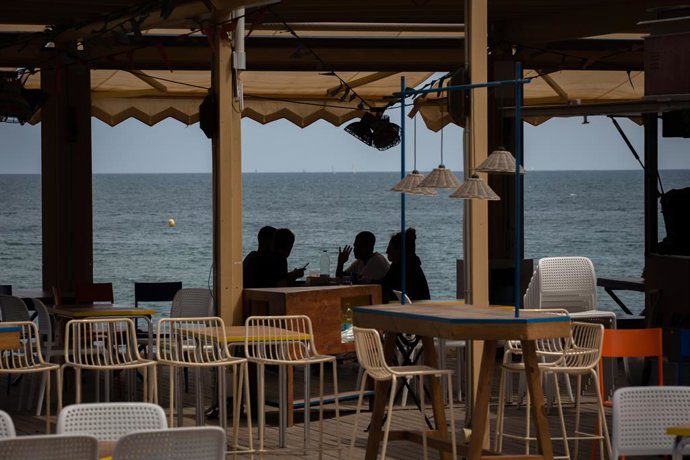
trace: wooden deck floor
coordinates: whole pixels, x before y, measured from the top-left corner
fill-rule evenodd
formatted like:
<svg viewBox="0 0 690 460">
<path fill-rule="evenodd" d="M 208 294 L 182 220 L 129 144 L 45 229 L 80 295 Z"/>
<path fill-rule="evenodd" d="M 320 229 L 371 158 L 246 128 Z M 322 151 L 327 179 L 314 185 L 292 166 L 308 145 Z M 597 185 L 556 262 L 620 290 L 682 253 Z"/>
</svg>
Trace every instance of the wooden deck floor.
<svg viewBox="0 0 690 460">
<path fill-rule="evenodd" d="M 340 403 L 340 423 L 341 449 L 337 449 L 336 424 L 333 405 L 327 406 L 323 425 L 324 449 L 323 458 L 347 458 L 355 417 L 356 400 Z M 266 407 L 266 447 L 277 450 L 263 455 L 266 459 L 291 457 L 303 455 L 303 412 L 295 412 L 295 426 L 288 429 L 288 450 L 278 448 L 278 413 L 275 407 Z M 44 433 L 44 418 L 35 416 L 27 410 L 17 411 L 21 384 L 12 386 L 8 395 L 6 389 L 6 378 L 0 380 L 0 407 L 11 413 L 19 435 Z M 420 413 L 414 405 L 409 402 L 405 407 L 398 406 L 392 421 L 393 427 L 420 427 L 422 423 Z M 387 457 L 394 459 L 413 459 L 422 458 L 422 447 L 409 442 L 397 441 L 389 444 Z M 506 408 L 505 430 L 509 433 L 523 433 L 525 424 L 525 410 L 512 405 Z M 345 360 L 339 367 L 339 383 L 341 391 L 354 389 L 358 366 L 354 362 Z M 356 434 L 352 459 L 364 458 L 367 434 L 364 430 L 370 421 L 370 412 L 366 411 L 361 414 L 360 428 Z M 189 392 L 185 394 L 186 404 L 184 422 L 185 426 L 193 426 L 195 422 L 194 398 L 195 392 L 194 378 L 190 378 Z M 588 432 L 593 432 L 596 420 L 594 406 L 590 404 L 583 411 L 582 428 Z M 160 402 L 167 410 L 167 371 L 159 370 L 159 383 Z M 448 416 L 453 416 L 459 433 L 464 424 L 465 410 L 463 403 L 456 403 L 453 414 L 446 410 Z M 319 434 L 318 411 L 312 411 L 311 435 L 311 448 L 318 447 Z M 267 398 L 277 400 L 277 374 L 267 373 Z M 524 442 L 505 439 L 503 453 L 524 453 Z M 126 386 L 123 376 L 114 377 L 113 400 L 121 400 Z M 495 425 L 498 374 L 495 379 L 495 388 L 490 417 L 492 444 Z M 552 435 L 556 436 L 560 431 L 556 409 L 552 408 L 548 418 Z M 580 442 L 580 452 L 577 458 L 589 460 L 592 447 L 592 441 Z M 574 420 L 574 404 L 567 403 L 565 409 L 566 422 L 571 433 Z M 242 417 L 240 436 L 240 444 L 247 445 L 249 433 L 246 427 L 246 418 Z M 594 402 L 595 385 L 589 384 L 585 390 L 584 402 Z M 65 404 L 73 400 L 73 382 L 67 381 L 65 392 Z M 210 378 L 204 386 L 206 404 L 211 405 Z M 299 395 L 303 374 L 295 371 L 295 386 Z M 554 441 L 555 455 L 562 455 L 564 444 L 560 441 Z M 93 386 L 86 380 L 87 402 L 93 398 Z M 318 394 L 318 379 L 315 375 L 312 379 L 312 394 Z M 304 458 L 319 458 L 318 451 L 307 451 Z M 254 419 L 253 437 L 256 446 L 257 429 Z M 206 420 L 207 425 L 217 424 L 218 420 Z M 435 452 L 430 452 L 430 458 L 439 458 Z M 609 427 L 611 409 L 607 409 Z M 246 453 L 237 458 L 251 458 Z M 330 373 L 324 381 L 329 381 Z"/>
</svg>

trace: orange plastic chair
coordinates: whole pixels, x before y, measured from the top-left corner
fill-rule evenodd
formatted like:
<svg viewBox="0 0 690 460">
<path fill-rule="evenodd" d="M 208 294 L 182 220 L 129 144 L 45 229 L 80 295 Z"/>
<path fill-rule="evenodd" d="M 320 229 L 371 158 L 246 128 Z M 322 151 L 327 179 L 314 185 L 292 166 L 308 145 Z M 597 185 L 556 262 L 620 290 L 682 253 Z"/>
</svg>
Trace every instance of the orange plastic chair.
<svg viewBox="0 0 690 460">
<path fill-rule="evenodd" d="M 75 289 L 75 304 L 84 304 L 98 302 L 104 302 L 113 303 L 114 300 L 112 283 L 77 283 Z"/>
<path fill-rule="evenodd" d="M 603 364 L 603 358 L 657 357 L 658 363 L 658 385 L 663 387 L 663 361 L 662 328 L 648 328 L 646 329 L 605 329 L 601 358 L 599 364 L 599 389 L 604 406 L 613 407 L 613 402 L 607 399 L 605 392 Z M 590 460 L 595 460 L 598 450 L 598 446 L 593 440 Z M 598 425 L 595 433 L 599 433 Z M 621 455 L 622 460 L 626 458 Z"/>
<path fill-rule="evenodd" d="M 600 368 L 603 368 L 603 358 L 609 358 L 652 357 L 656 357 L 658 361 L 658 385 L 663 386 L 663 361 L 662 328 L 649 328 L 647 329 L 606 329 L 604 332 L 604 338 L 601 357 Z M 600 390 L 605 406 L 612 407 L 612 401 L 606 399 L 603 372 L 599 372 L 599 378 Z"/>
</svg>

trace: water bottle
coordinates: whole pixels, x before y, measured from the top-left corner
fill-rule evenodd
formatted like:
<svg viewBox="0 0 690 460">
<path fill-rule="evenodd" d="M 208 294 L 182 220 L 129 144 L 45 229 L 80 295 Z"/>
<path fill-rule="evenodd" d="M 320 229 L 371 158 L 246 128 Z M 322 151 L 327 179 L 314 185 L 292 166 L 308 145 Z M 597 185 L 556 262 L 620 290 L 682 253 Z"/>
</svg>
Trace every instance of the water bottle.
<svg viewBox="0 0 690 460">
<path fill-rule="evenodd" d="M 330 275 L 330 258 L 326 250 L 323 250 L 322 254 L 321 254 L 319 262 L 320 266 L 320 276 L 323 277 L 329 277 Z"/>
</svg>

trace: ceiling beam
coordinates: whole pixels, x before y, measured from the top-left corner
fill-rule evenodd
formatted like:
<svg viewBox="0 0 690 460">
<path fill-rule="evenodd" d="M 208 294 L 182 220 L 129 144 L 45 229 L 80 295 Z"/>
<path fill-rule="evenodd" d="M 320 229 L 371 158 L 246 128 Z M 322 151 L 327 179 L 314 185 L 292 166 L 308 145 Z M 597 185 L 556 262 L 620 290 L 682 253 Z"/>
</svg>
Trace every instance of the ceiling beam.
<svg viewBox="0 0 690 460">
<path fill-rule="evenodd" d="M 250 37 L 246 41 L 247 69 L 258 71 L 363 71 L 386 72 L 409 71 L 449 71 L 464 65 L 464 43 L 462 39 L 442 38 L 324 38 Z M 169 36 L 147 36 L 137 45 L 126 46 L 103 40 L 87 42 L 86 51 L 71 55 L 72 62 L 80 62 L 95 69 L 166 70 L 174 63 L 173 70 L 209 70 L 211 55 L 207 40 L 202 36 L 173 37 Z M 643 40 L 598 40 L 588 39 L 568 41 L 534 47 L 519 47 L 515 58 L 521 60 L 524 67 L 549 71 L 564 69 L 609 70 L 643 70 Z M 43 42 L 34 34 L 16 34 L 0 33 L 0 67 L 34 67 L 63 65 L 67 62 L 65 52 L 42 48 Z"/>
</svg>

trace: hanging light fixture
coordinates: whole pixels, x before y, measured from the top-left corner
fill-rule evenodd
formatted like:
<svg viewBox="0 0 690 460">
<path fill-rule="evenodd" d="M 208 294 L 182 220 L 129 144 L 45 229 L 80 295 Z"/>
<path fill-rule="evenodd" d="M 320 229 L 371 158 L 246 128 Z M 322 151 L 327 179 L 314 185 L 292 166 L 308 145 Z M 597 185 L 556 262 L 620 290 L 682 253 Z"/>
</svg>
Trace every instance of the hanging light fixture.
<svg viewBox="0 0 690 460">
<path fill-rule="evenodd" d="M 515 175 L 516 167 L 515 159 L 511 153 L 503 147 L 499 147 L 490 154 L 474 171 L 497 174 L 510 174 Z M 524 168 L 520 165 L 520 174 L 524 174 Z"/>
<path fill-rule="evenodd" d="M 457 178 L 451 170 L 447 169 L 443 163 L 443 126 L 441 129 L 441 164 L 427 175 L 418 185 L 419 187 L 440 188 L 457 188 L 460 184 Z"/>
<path fill-rule="evenodd" d="M 500 200 L 500 197 L 476 174 L 474 174 L 461 184 L 450 196 L 450 198 L 461 199 L 475 199 L 495 201 Z"/>
<path fill-rule="evenodd" d="M 414 122 L 414 146 L 413 150 L 414 168 L 412 172 L 407 174 L 404 178 L 392 187 L 390 191 L 400 192 L 410 194 L 432 196 L 438 195 L 436 191 L 427 187 L 419 187 L 419 183 L 424 179 L 424 175 L 417 170 L 416 163 L 416 159 L 417 145 L 416 141 L 417 133 L 417 118 L 415 115 Z"/>
<path fill-rule="evenodd" d="M 384 115 L 382 111 L 374 114 L 369 112 L 365 112 L 361 119 L 346 126 L 344 130 L 366 144 L 374 147 L 380 150 L 386 150 L 400 144 L 400 127 L 396 124 L 390 122 L 389 117 Z"/>
</svg>

